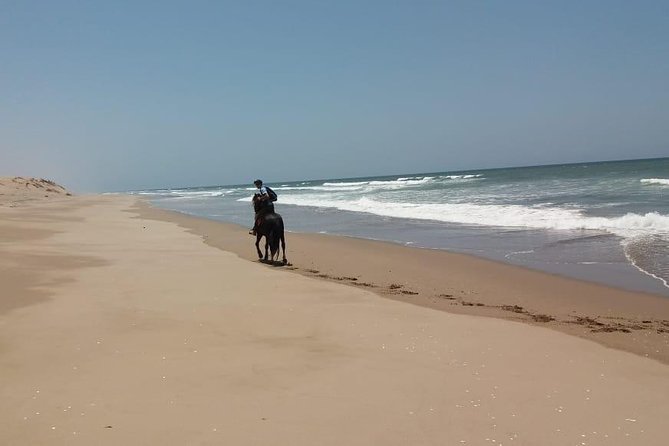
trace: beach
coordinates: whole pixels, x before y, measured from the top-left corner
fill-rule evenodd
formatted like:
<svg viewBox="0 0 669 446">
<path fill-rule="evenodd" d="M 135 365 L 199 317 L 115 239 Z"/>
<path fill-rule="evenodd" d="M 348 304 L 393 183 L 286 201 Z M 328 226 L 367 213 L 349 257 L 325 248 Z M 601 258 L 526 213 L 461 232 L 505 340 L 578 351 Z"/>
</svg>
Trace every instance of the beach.
<svg viewBox="0 0 669 446">
<path fill-rule="evenodd" d="M 440 250 L 414 248 L 391 243 L 348 237 L 301 233 L 289 233 L 287 251 L 292 265 L 283 268 L 306 276 L 340 283 L 369 290 L 387 298 L 453 313 L 488 316 L 539 325 L 596 341 L 604 345 L 669 363 L 669 298 L 648 293 L 627 291 L 602 285 L 568 278 L 472 256 Z M 245 259 L 255 261 L 257 257 L 252 238 L 245 227 L 195 217 L 140 204 L 138 210 L 142 216 L 172 221 L 202 237 L 209 245 L 233 252 Z"/>
<path fill-rule="evenodd" d="M 153 208 L 136 197 L 120 196 L 51 197 L 0 207 L 2 300 L 0 307 L 0 444 L 403 444 L 543 444 L 665 444 L 669 387 L 667 355 L 669 300 L 648 294 L 623 291 L 463 255 L 335 236 L 287 234 L 288 266 L 276 267 L 256 262 L 253 241 L 245 228 Z"/>
<path fill-rule="evenodd" d="M 354 178 L 307 179 L 271 184 L 278 195 L 277 210 L 283 217 L 290 232 L 327 234 L 393 242 L 402 245 L 462 253 L 612 287 L 669 297 L 669 207 L 667 198 L 669 179 L 663 179 L 669 169 L 669 158 L 658 159 L 453 171 Z M 255 188 L 248 184 L 213 185 L 129 191 L 146 199 L 155 206 L 213 220 L 248 226 L 250 200 Z"/>
</svg>

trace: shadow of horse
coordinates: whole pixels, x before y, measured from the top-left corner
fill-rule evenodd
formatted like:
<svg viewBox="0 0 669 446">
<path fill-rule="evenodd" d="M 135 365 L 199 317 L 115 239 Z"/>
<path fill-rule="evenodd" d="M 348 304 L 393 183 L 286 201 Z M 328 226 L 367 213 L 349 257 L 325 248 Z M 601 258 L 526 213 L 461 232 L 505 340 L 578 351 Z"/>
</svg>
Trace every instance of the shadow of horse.
<svg viewBox="0 0 669 446">
<path fill-rule="evenodd" d="M 279 249 L 281 246 L 282 258 L 281 266 L 288 263 L 286 256 L 285 249 L 284 223 L 282 218 L 278 213 L 271 212 L 263 216 L 256 228 L 256 240 L 255 245 L 259 259 L 265 263 L 269 263 L 274 265 L 278 263 Z M 265 236 L 264 257 L 259 245 L 262 238 Z M 268 249 L 270 256 L 268 257 Z"/>
</svg>

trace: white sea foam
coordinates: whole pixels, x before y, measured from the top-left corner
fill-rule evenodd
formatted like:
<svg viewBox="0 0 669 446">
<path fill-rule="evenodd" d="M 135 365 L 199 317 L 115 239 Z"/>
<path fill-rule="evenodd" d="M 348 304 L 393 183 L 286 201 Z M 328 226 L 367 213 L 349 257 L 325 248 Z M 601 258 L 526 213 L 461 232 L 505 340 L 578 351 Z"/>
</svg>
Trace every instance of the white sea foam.
<svg viewBox="0 0 669 446">
<path fill-rule="evenodd" d="M 285 186 L 273 187 L 272 189 L 276 191 L 312 191 L 335 192 L 339 192 L 354 191 L 363 190 L 367 185 L 367 183 L 359 185 L 352 184 L 350 185 L 326 186 L 325 185 L 319 186 Z"/>
<path fill-rule="evenodd" d="M 480 174 L 467 174 L 465 175 L 450 175 L 439 177 L 441 178 L 450 180 L 471 179 L 480 178 L 484 175 Z"/>
<path fill-rule="evenodd" d="M 135 192 L 139 195 L 150 195 L 159 196 L 159 198 L 169 200 L 197 199 L 201 199 L 221 197 L 225 196 L 233 192 L 232 190 L 204 190 L 196 191 L 184 189 L 176 189 L 159 192 L 157 191 L 145 191 Z"/>
<path fill-rule="evenodd" d="M 650 184 L 655 184 L 660 185 L 669 186 L 669 179 L 655 178 L 651 178 L 647 179 L 641 179 L 640 181 L 641 183 Z"/>
<path fill-rule="evenodd" d="M 396 180 L 383 180 L 340 182 L 325 182 L 320 185 L 310 185 L 300 184 L 296 186 L 284 185 L 272 188 L 277 191 L 308 191 L 331 192 L 335 193 L 344 192 L 353 192 L 358 191 L 369 192 L 383 190 L 395 190 L 409 187 L 420 186 L 434 181 L 436 177 L 409 177 L 405 178 L 400 178 Z M 244 190 L 255 190 L 255 188 L 248 188 Z"/>
<path fill-rule="evenodd" d="M 367 181 L 363 181 L 361 182 L 325 182 L 321 185 L 327 187 L 344 187 L 357 186 L 366 185 L 370 183 Z"/>
<path fill-rule="evenodd" d="M 506 254 L 504 257 L 508 259 L 512 257 L 521 255 L 526 254 L 530 254 L 536 252 L 532 249 L 530 250 L 516 251 Z"/>
<path fill-rule="evenodd" d="M 414 185 L 423 184 L 433 181 L 434 177 L 425 176 L 427 177 L 417 177 L 401 178 L 394 180 L 373 180 L 366 183 L 372 185 Z"/>
<path fill-rule="evenodd" d="M 669 283 L 667 279 L 669 276 L 669 267 L 663 259 L 666 259 L 667 246 L 669 245 L 669 237 L 663 237 L 658 234 L 643 234 L 623 240 L 624 254 L 630 263 L 641 272 L 662 282 L 665 287 L 669 288 Z"/>
<path fill-rule="evenodd" d="M 626 237 L 641 233 L 666 233 L 669 237 L 669 216 L 653 212 L 642 215 L 629 213 L 623 216 L 610 218 L 584 216 L 580 210 L 554 207 L 535 207 L 519 205 L 490 205 L 459 203 L 426 203 L 422 204 L 379 201 L 365 197 L 353 200 L 334 200 L 313 196 L 282 196 L 282 203 L 303 206 L 334 208 L 354 212 L 363 212 L 383 216 L 401 218 L 439 221 L 464 224 L 505 227 L 519 227 L 545 229 L 578 230 L 583 229 L 602 230 Z"/>
<path fill-rule="evenodd" d="M 482 174 L 468 174 L 466 175 L 455 175 L 434 177 L 428 176 L 403 177 L 392 180 L 348 181 L 332 182 L 325 182 L 319 185 L 318 184 L 310 185 L 304 182 L 297 185 L 292 185 L 284 184 L 272 188 L 276 191 L 304 191 L 327 192 L 339 193 L 342 192 L 371 192 L 387 190 L 399 190 L 405 188 L 419 187 L 430 183 L 456 180 L 468 180 L 481 178 Z M 256 189 L 252 187 L 247 187 L 239 190 L 255 191 Z"/>
</svg>

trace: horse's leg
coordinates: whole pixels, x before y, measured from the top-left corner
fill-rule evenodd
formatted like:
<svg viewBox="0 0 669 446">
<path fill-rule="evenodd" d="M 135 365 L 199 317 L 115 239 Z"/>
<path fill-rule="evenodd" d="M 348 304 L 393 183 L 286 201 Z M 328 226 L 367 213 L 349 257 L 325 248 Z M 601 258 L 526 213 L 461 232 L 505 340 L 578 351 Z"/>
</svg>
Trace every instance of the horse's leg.
<svg viewBox="0 0 669 446">
<path fill-rule="evenodd" d="M 258 233 L 256 235 L 256 240 L 255 244 L 259 260 L 260 259 L 262 259 L 262 253 L 259 247 L 260 239 L 261 241 L 262 235 Z"/>
<path fill-rule="evenodd" d="M 285 250 L 285 238 L 283 232 L 280 237 L 281 244 L 283 257 L 283 263 L 286 264 L 287 262 L 287 260 Z"/>
<path fill-rule="evenodd" d="M 264 260 L 267 261 L 268 259 L 268 252 L 269 242 L 269 238 L 266 234 L 265 237 L 265 247 Z"/>
<path fill-rule="evenodd" d="M 276 262 L 275 261 L 278 257 L 278 252 L 279 248 L 276 233 L 275 231 L 272 231 L 268 237 L 269 241 L 270 249 L 270 254 L 272 263 Z"/>
</svg>

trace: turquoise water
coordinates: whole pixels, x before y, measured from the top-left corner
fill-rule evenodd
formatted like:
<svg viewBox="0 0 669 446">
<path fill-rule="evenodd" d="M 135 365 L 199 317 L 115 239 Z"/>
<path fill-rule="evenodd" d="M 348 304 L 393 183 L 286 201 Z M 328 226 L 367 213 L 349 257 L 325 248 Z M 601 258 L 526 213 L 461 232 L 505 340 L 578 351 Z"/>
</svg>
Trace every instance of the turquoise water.
<svg viewBox="0 0 669 446">
<path fill-rule="evenodd" d="M 386 240 L 417 246 L 461 251 L 544 270 L 628 288 L 669 294 L 669 158 L 656 159 L 397 175 L 379 177 L 296 181 L 268 183 L 280 196 L 275 208 L 283 215 L 289 231 L 320 232 Z M 156 205 L 205 217 L 249 225 L 252 219 L 249 203 L 255 189 L 251 184 L 139 191 L 131 192 L 149 197 Z"/>
</svg>

